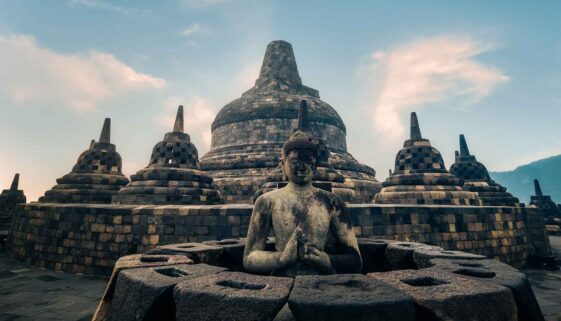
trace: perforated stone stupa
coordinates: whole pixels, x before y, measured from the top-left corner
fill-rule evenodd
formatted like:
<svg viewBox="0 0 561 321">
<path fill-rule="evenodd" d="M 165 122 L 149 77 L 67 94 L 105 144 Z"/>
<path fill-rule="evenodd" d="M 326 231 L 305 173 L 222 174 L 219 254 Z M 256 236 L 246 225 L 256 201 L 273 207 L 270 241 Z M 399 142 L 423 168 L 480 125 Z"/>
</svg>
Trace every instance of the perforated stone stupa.
<svg viewBox="0 0 561 321">
<path fill-rule="evenodd" d="M 375 203 L 382 204 L 425 204 L 448 205 L 481 205 L 481 201 L 474 192 L 464 191 L 461 186 L 462 183 L 460 179 L 447 171 L 442 157 L 439 151 L 430 145 L 430 141 L 422 137 L 416 113 L 412 112 L 411 116 L 410 139 L 405 141 L 403 147 L 396 156 L 394 171 L 383 184 L 384 188 L 375 197 Z"/>
<path fill-rule="evenodd" d="M 19 189 L 19 173 L 16 173 L 11 184 L 10 188 L 3 190 L 0 196 L 0 211 L 3 209 L 13 209 L 17 204 L 26 203 L 26 197 L 23 191 Z"/>
<path fill-rule="evenodd" d="M 113 204 L 203 204 L 210 205 L 223 203 L 219 193 L 212 184 L 212 178 L 200 170 L 197 148 L 190 142 L 190 136 L 184 130 L 183 106 L 179 106 L 174 126 L 173 131 L 166 133 L 163 140 L 154 146 L 148 166 L 131 176 L 131 182 L 124 188 L 120 190 L 118 195 L 113 197 Z"/>
<path fill-rule="evenodd" d="M 319 98 L 319 92 L 302 84 L 291 45 L 284 41 L 273 41 L 267 47 L 260 73 L 254 87 L 245 92 L 242 96 L 223 107 L 212 124 L 212 137 L 211 150 L 201 158 L 201 168 L 212 176 L 217 187 L 221 192 L 227 203 L 251 203 L 255 193 L 265 182 L 267 177 L 274 172 L 280 161 L 282 145 L 291 134 L 296 125 L 300 100 L 308 101 L 310 128 L 327 146 L 331 154 L 331 164 L 345 179 L 345 183 L 355 191 L 353 203 L 369 202 L 374 194 L 381 188 L 376 180 L 374 169 L 360 163 L 347 152 L 346 139 L 346 128 L 341 118 L 331 106 Z"/>
<path fill-rule="evenodd" d="M 463 189 L 467 191 L 477 192 L 479 197 L 482 201 L 483 205 L 494 206 L 515 206 L 519 205 L 519 200 L 511 194 L 506 191 L 506 188 L 492 180 L 485 166 L 481 163 L 477 161 L 475 156 L 470 154 L 467 143 L 463 134 L 459 135 L 460 149 L 460 153 L 456 152 L 455 163 L 449 168 L 451 173 L 464 181 Z"/>
<path fill-rule="evenodd" d="M 561 215 L 561 211 L 549 195 L 544 195 L 540 185 L 539 180 L 535 179 L 534 180 L 535 195 L 531 197 L 530 205 L 533 205 L 543 210 L 544 215 L 551 217 L 555 216 L 560 217 Z"/>
<path fill-rule="evenodd" d="M 350 186 L 344 184 L 345 178 L 339 172 L 335 171 L 329 161 L 330 153 L 327 147 L 312 131 L 309 124 L 307 104 L 305 100 L 301 100 L 298 118 L 298 125 L 293 131 L 299 130 L 305 132 L 316 139 L 319 149 L 316 162 L 316 169 L 313 180 L 312 185 L 330 192 L 332 192 L 340 197 L 345 201 L 349 202 L 353 200 L 354 192 Z M 286 186 L 287 180 L 283 173 L 281 165 L 270 175 L 266 178 L 266 182 L 256 194 L 255 199 L 264 193 Z"/>
<path fill-rule="evenodd" d="M 115 145 L 110 143 L 110 119 L 106 117 L 99 140 L 99 142 L 91 141 L 89 149 L 85 151 L 80 155 L 76 164 L 70 173 L 56 180 L 58 184 L 48 191 L 39 200 L 39 202 L 52 203 L 111 203 L 111 197 L 117 193 L 120 188 L 126 185 L 130 181 L 122 174 L 122 161 L 121 156 L 117 153 Z"/>
</svg>

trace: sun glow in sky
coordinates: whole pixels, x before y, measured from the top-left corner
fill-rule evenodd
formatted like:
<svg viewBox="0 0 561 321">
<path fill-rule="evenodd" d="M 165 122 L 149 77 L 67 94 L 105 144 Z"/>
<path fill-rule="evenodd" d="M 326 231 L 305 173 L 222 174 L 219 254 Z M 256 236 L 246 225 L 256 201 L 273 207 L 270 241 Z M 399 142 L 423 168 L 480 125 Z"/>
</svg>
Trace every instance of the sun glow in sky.
<svg viewBox="0 0 561 321">
<path fill-rule="evenodd" d="M 270 41 L 282 39 L 292 43 L 303 83 L 318 90 L 321 97 L 338 111 L 346 125 L 348 150 L 361 162 L 376 168 L 378 180 L 384 180 L 407 133 L 408 114 L 417 110 L 423 135 L 444 155 L 447 167 L 451 165 L 459 134 L 465 133 L 473 154 L 491 170 L 509 170 L 530 161 L 561 153 L 561 36 L 560 1 L 469 1 L 459 2 L 437 1 L 273 1 L 239 0 L 118 1 L 100 0 L 42 1 L 0 1 L 0 188 L 8 188 L 14 173 L 21 173 L 20 186 L 32 202 L 71 169 L 79 155 L 100 132 L 104 117 L 112 117 L 112 139 L 123 159 L 124 173 L 129 175 L 146 166 L 153 146 L 171 128 L 177 105 L 185 105 L 186 128 L 202 156 L 210 147 L 210 123 L 220 108 L 250 88 L 257 77 L 266 46 Z"/>
</svg>

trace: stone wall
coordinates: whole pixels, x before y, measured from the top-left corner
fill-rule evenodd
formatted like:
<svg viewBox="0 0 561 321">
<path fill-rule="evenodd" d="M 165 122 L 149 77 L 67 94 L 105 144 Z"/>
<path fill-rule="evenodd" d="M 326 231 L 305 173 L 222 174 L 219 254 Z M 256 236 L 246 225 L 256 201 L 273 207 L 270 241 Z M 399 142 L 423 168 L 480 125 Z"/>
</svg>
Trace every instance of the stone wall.
<svg viewBox="0 0 561 321">
<path fill-rule="evenodd" d="M 76 273 L 108 275 L 117 259 L 124 255 L 143 252 L 158 245 L 241 237 L 246 234 L 252 209 L 250 205 L 184 206 L 130 206 L 32 203 L 19 206 L 8 240 L 8 250 L 11 255 L 36 266 Z M 349 205 L 349 207 L 356 234 L 360 237 L 392 239 L 428 243 L 450 249 L 482 254 L 516 266 L 521 266 L 529 254 L 549 255 L 550 251 L 549 244 L 543 223 L 539 218 L 539 210 L 534 208 L 379 205 Z"/>
</svg>

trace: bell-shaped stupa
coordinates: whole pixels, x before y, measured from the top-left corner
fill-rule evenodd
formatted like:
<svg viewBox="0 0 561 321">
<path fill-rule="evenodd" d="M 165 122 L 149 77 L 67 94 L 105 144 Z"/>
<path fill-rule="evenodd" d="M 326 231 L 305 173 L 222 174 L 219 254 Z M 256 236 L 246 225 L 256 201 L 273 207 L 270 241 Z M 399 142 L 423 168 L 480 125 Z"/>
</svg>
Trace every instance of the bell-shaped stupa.
<svg viewBox="0 0 561 321">
<path fill-rule="evenodd" d="M 345 201 L 350 202 L 353 200 L 354 192 L 350 186 L 344 184 L 345 178 L 338 172 L 334 170 L 329 161 L 330 152 L 324 142 L 315 135 L 310 127 L 308 111 L 306 100 L 301 100 L 298 118 L 298 125 L 293 132 L 300 131 L 307 133 L 318 144 L 318 152 L 316 162 L 316 169 L 312 183 L 315 187 L 320 188 L 333 193 L 339 196 Z M 256 194 L 254 199 L 267 192 L 283 187 L 287 185 L 287 179 L 283 174 L 282 166 L 280 164 L 271 175 L 266 178 L 266 182 Z"/>
<path fill-rule="evenodd" d="M 266 181 L 267 177 L 274 173 L 280 161 L 282 146 L 296 127 L 300 102 L 306 99 L 308 106 L 310 128 L 327 147 L 330 153 L 330 163 L 334 170 L 344 177 L 346 184 L 354 190 L 353 203 L 370 202 L 373 196 L 380 188 L 380 184 L 376 181 L 374 169 L 359 163 L 347 152 L 346 139 L 346 127 L 338 114 L 331 106 L 320 99 L 318 91 L 302 84 L 291 45 L 284 41 L 273 41 L 267 47 L 260 73 L 254 87 L 245 92 L 242 96 L 223 107 L 216 117 L 212 125 L 212 141 L 210 151 L 201 158 L 201 168 L 212 176 L 217 187 L 227 203 L 251 203 L 255 194 Z"/>
<path fill-rule="evenodd" d="M 197 148 L 190 142 L 190 136 L 184 130 L 183 106 L 179 106 L 174 126 L 173 131 L 166 133 L 163 140 L 154 146 L 148 166 L 131 176 L 131 182 L 125 187 L 120 190 L 118 194 L 113 197 L 113 204 L 200 204 L 210 205 L 223 203 L 219 193 L 212 184 L 212 178 L 200 170 Z"/>
<path fill-rule="evenodd" d="M 26 203 L 26 197 L 23 191 L 19 189 L 19 173 L 16 173 L 12 181 L 10 188 L 2 191 L 0 195 L 0 213 L 4 210 L 9 210 L 14 209 L 17 204 Z"/>
<path fill-rule="evenodd" d="M 120 188 L 126 185 L 130 181 L 122 174 L 122 161 L 121 156 L 117 153 L 115 145 L 110 143 L 110 130 L 111 122 L 109 118 L 105 118 L 103 128 L 98 142 L 91 141 L 89 149 L 85 151 L 80 155 L 76 164 L 70 173 L 56 180 L 58 184 L 48 191 L 39 200 L 39 202 L 70 203 L 111 203 L 111 197 L 117 193 Z"/>
<path fill-rule="evenodd" d="M 459 135 L 460 149 L 460 153 L 456 152 L 455 162 L 450 168 L 450 173 L 464 181 L 463 189 L 467 191 L 477 192 L 479 197 L 482 201 L 483 205 L 494 206 L 516 206 L 520 205 L 518 199 L 506 191 L 506 188 L 492 180 L 485 166 L 476 160 L 476 157 L 470 154 L 467 143 L 463 134 Z"/>
<path fill-rule="evenodd" d="M 481 205 L 481 201 L 474 192 L 464 191 L 461 186 L 461 180 L 447 171 L 442 157 L 439 151 L 430 145 L 430 141 L 422 137 L 416 113 L 411 113 L 410 138 L 404 142 L 404 147 L 397 153 L 394 171 L 383 184 L 384 188 L 375 197 L 375 203 L 382 204 L 424 204 L 447 205 Z"/>
<path fill-rule="evenodd" d="M 551 196 L 543 194 L 539 181 L 535 178 L 534 181 L 535 195 L 531 196 L 530 206 L 531 204 L 543 210 L 545 217 L 561 217 L 561 212 L 556 203 L 552 201 Z"/>
</svg>

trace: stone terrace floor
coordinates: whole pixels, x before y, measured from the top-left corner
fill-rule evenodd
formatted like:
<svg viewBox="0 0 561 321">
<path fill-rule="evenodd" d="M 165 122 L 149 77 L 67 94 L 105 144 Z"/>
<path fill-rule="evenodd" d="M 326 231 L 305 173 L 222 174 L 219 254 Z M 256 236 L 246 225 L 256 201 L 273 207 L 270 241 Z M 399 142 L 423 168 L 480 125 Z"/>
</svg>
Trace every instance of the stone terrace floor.
<svg viewBox="0 0 561 321">
<path fill-rule="evenodd" d="M 30 266 L 9 258 L 4 251 L 0 251 L 0 321 L 47 320 L 64 320 L 75 321 L 90 320 L 105 288 L 107 280 L 103 278 L 55 272 Z M 528 269 L 524 270 L 531 282 L 540 305 L 547 321 L 561 321 L 561 271 L 549 271 Z M 561 258 L 561 236 L 550 236 L 551 243 L 558 258 Z"/>
</svg>

